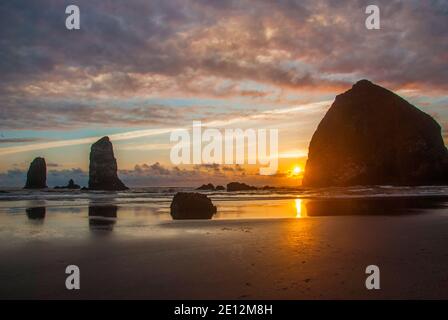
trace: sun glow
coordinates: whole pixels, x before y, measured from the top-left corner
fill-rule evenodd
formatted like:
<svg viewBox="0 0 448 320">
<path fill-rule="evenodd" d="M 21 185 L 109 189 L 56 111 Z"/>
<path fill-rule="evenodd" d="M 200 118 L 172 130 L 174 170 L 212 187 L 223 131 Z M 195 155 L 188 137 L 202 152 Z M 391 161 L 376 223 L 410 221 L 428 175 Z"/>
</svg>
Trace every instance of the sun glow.
<svg viewBox="0 0 448 320">
<path fill-rule="evenodd" d="M 297 175 L 301 173 L 302 172 L 302 168 L 298 166 L 295 166 L 293 169 L 293 174 Z"/>
<path fill-rule="evenodd" d="M 298 165 L 295 165 L 293 168 L 288 171 L 288 176 L 292 178 L 298 178 L 302 177 L 303 171 L 302 167 Z"/>
</svg>

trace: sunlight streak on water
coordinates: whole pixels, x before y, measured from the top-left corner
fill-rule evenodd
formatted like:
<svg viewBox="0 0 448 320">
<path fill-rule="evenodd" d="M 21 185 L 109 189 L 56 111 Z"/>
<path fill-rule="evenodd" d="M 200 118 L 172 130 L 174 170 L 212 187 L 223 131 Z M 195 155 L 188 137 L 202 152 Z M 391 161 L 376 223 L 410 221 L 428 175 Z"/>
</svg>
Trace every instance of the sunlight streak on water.
<svg viewBox="0 0 448 320">
<path fill-rule="evenodd" d="M 298 219 L 303 217 L 302 214 L 302 199 L 295 199 L 296 216 L 297 219 L 298 217 Z"/>
</svg>

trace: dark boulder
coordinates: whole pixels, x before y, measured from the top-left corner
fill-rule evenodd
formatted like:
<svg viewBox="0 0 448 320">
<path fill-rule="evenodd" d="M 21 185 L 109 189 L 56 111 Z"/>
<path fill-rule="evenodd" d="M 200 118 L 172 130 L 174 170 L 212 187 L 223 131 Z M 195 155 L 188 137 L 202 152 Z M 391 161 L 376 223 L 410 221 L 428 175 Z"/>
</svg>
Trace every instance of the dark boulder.
<svg viewBox="0 0 448 320">
<path fill-rule="evenodd" d="M 257 190 L 257 188 L 253 186 L 248 185 L 244 183 L 234 182 L 230 182 L 232 183 L 227 184 L 227 190 L 228 192 L 239 191 L 248 191 Z"/>
<path fill-rule="evenodd" d="M 82 188 L 78 185 L 74 183 L 73 179 L 70 179 L 67 186 L 56 186 L 55 189 L 79 189 Z"/>
<path fill-rule="evenodd" d="M 210 184 L 204 184 L 201 186 L 195 189 L 198 190 L 211 191 L 215 190 L 215 188 L 213 184 L 209 183 Z"/>
<path fill-rule="evenodd" d="M 362 185 L 423 185 L 444 184 L 448 183 L 448 154 L 441 135 L 441 127 L 433 118 L 390 91 L 366 80 L 361 80 L 346 92 L 338 96 L 320 123 L 311 140 L 309 148 L 309 154 L 302 185 L 314 187 Z"/>
<path fill-rule="evenodd" d="M 170 207 L 171 209 L 171 215 L 175 220 L 188 219 L 211 219 L 217 210 L 210 199 L 204 194 L 196 193 L 191 193 L 179 192 L 174 196 Z"/>
<path fill-rule="evenodd" d="M 92 145 L 90 154 L 89 177 L 88 190 L 103 190 L 116 191 L 128 189 L 117 176 L 117 163 L 115 158 L 112 144 L 107 136 L 97 141 Z"/>
<path fill-rule="evenodd" d="M 40 157 L 36 157 L 31 163 L 29 169 L 27 173 L 27 179 L 26 184 L 24 188 L 27 189 L 40 189 L 47 188 L 46 182 L 46 178 L 47 170 L 45 159 Z"/>
<path fill-rule="evenodd" d="M 217 185 L 219 186 L 216 186 L 215 190 L 218 191 L 222 191 L 227 189 L 223 186 L 221 185 Z"/>
</svg>

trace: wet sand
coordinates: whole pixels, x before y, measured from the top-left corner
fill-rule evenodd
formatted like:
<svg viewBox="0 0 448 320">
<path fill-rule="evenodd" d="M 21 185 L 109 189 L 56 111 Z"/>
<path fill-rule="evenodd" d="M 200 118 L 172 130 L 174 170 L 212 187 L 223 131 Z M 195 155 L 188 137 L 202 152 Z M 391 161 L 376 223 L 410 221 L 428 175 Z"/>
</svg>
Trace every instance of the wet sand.
<svg viewBox="0 0 448 320">
<path fill-rule="evenodd" d="M 448 218 L 445 213 L 393 216 L 326 216 L 300 218 L 193 221 L 163 221 L 157 224 L 128 225 L 125 232 L 113 231 L 114 225 L 91 226 L 87 237 L 61 237 L 51 236 L 22 239 L 12 238 L 9 242 L 4 232 L 0 244 L 0 299 L 47 299 L 51 298 L 74 299 L 328 299 L 448 299 Z M 65 287 L 65 267 L 70 264 L 79 265 L 81 272 L 81 290 L 69 292 Z M 365 287 L 365 267 L 372 264 L 379 265 L 381 272 L 381 289 L 368 291 Z"/>
</svg>

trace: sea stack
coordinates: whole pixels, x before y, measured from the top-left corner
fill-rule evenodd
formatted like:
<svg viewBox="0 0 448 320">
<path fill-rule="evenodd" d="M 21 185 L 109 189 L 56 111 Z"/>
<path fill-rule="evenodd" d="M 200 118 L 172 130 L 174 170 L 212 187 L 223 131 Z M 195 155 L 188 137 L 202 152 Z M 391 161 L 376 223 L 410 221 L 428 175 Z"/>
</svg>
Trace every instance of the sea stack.
<svg viewBox="0 0 448 320">
<path fill-rule="evenodd" d="M 31 163 L 27 175 L 27 179 L 26 184 L 24 188 L 27 189 L 40 189 L 47 188 L 46 181 L 46 177 L 47 171 L 45 159 L 40 157 L 36 157 Z"/>
<path fill-rule="evenodd" d="M 112 143 L 110 142 L 109 137 L 105 136 L 92 145 L 90 154 L 89 177 L 89 181 L 88 185 L 90 190 L 101 190 L 116 191 L 128 189 L 117 176 L 117 163 L 114 155 Z"/>
<path fill-rule="evenodd" d="M 303 185 L 310 187 L 366 185 L 431 185 L 448 183 L 448 154 L 441 133 L 441 127 L 433 118 L 392 92 L 367 80 L 361 80 L 346 92 L 338 96 L 318 126 L 310 142 L 308 159 L 305 170 Z"/>
</svg>

